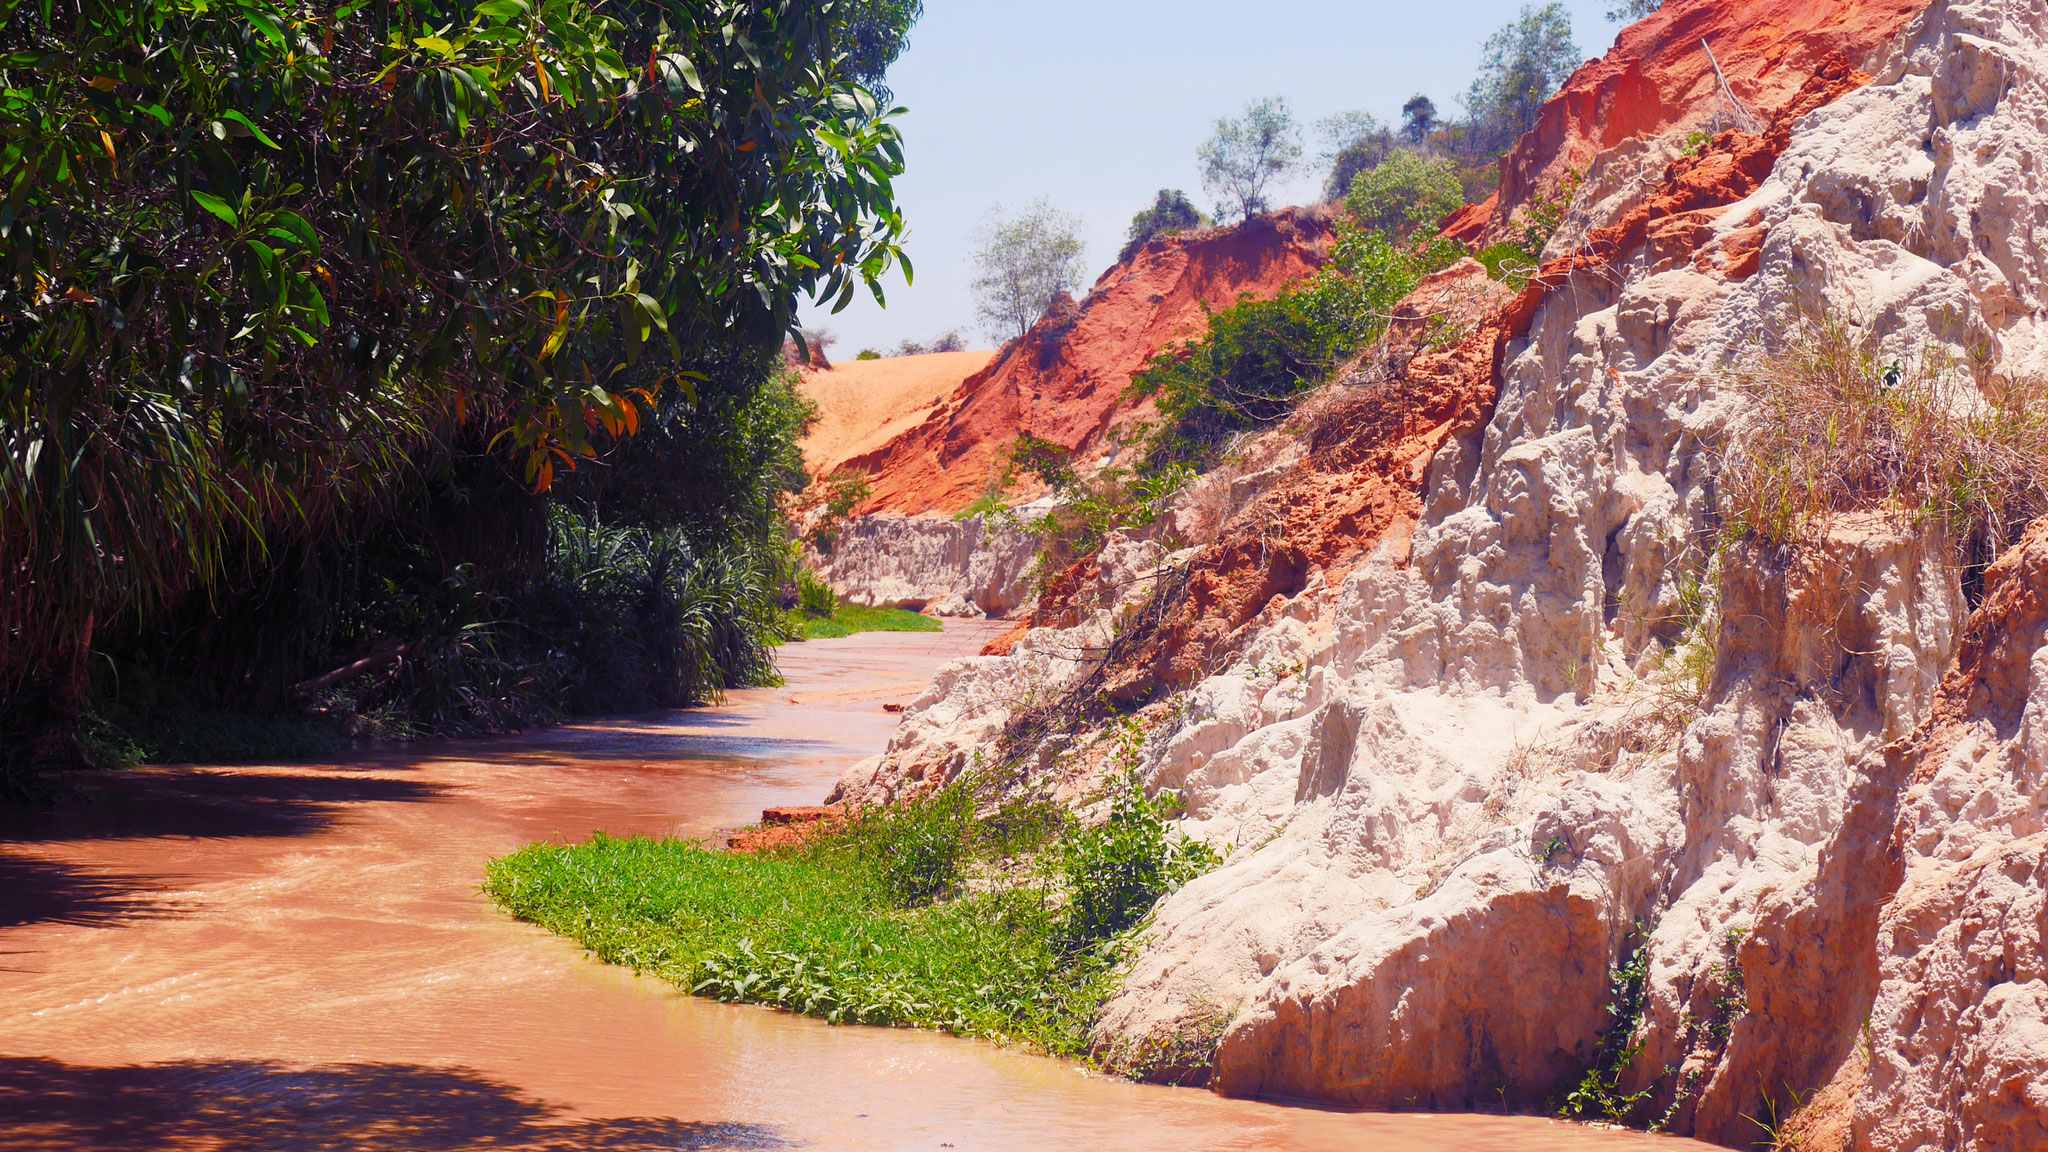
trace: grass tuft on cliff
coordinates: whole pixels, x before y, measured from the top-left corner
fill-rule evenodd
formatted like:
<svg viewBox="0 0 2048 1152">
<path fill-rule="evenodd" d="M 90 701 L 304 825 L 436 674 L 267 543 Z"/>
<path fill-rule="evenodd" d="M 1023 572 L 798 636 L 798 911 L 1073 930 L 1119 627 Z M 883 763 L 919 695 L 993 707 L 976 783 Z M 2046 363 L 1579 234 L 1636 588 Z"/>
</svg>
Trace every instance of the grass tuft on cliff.
<svg viewBox="0 0 2048 1152">
<path fill-rule="evenodd" d="M 598 837 L 578 846 L 536 845 L 490 863 L 484 890 L 506 911 L 578 941 L 605 961 L 653 974 L 695 993 L 731 1002 L 767 1004 L 836 1022 L 909 1026 L 1021 1044 L 1055 1054 L 1080 1055 L 1129 936 L 1161 895 L 1217 863 L 1213 852 L 1175 832 L 1168 817 L 1173 797 L 1148 798 L 1128 777 L 1115 788 L 1107 822 L 1084 828 L 1050 803 L 1013 804 L 978 819 L 972 787 L 958 782 L 919 800 L 862 813 L 838 831 L 801 846 L 758 855 L 713 852 L 694 842 Z"/>
<path fill-rule="evenodd" d="M 1936 351 L 1887 359 L 1873 340 L 1835 319 L 1808 319 L 1782 345 L 1736 376 L 1753 403 L 1724 444 L 1717 482 L 1717 505 L 1726 537 L 1783 546 L 1824 531 L 1834 515 L 1853 512 L 1887 512 L 1946 529 L 1968 566 L 1982 567 L 2013 543 L 2032 520 L 2048 511 L 2048 380 L 1998 375 L 1985 364 L 1960 364 Z"/>
</svg>

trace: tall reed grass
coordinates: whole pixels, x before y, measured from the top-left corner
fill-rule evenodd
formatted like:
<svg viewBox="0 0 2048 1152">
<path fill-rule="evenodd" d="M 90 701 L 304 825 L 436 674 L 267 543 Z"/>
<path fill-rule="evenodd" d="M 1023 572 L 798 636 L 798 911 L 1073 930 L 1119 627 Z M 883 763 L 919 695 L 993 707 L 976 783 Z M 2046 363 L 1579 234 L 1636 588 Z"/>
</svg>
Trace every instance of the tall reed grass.
<svg viewBox="0 0 2048 1152">
<path fill-rule="evenodd" d="M 1946 531 L 1964 564 L 1988 563 L 2048 508 L 2048 380 L 2006 376 L 1935 352 L 1887 359 L 1871 339 L 1836 319 L 1803 322 L 1780 345 L 1738 372 L 1736 379 L 1752 403 L 1723 443 L 1715 497 L 1725 537 L 1785 545 L 1825 530 L 1842 513 L 1873 512 Z"/>
</svg>

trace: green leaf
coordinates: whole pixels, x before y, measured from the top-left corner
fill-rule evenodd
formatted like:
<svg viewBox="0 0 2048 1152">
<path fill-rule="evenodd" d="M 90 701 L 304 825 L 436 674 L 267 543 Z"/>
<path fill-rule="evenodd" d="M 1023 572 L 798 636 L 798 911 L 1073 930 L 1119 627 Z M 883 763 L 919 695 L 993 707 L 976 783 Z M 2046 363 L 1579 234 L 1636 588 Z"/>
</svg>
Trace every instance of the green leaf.
<svg viewBox="0 0 2048 1152">
<path fill-rule="evenodd" d="M 476 12 L 480 16 L 509 20 L 523 16 L 530 12 L 530 6 L 521 0 L 486 0 L 476 6 Z"/>
<path fill-rule="evenodd" d="M 311 249 L 318 249 L 318 238 L 311 226 L 300 214 L 287 210 L 280 210 L 273 215 L 273 222 L 278 226 L 271 229 L 272 234 L 281 235 L 281 238 L 293 239 Z"/>
<path fill-rule="evenodd" d="M 413 43 L 419 47 L 448 59 L 453 59 L 457 53 L 453 44 L 443 38 L 434 36 L 413 37 Z"/>
<path fill-rule="evenodd" d="M 244 13 L 252 24 L 279 47 L 285 47 L 289 44 L 285 32 L 269 15 L 251 5 L 243 5 Z"/>
<path fill-rule="evenodd" d="M 675 80 L 678 78 L 692 90 L 701 94 L 705 92 L 705 86 L 695 66 L 688 56 L 681 53 L 672 53 L 662 58 L 663 73 L 670 78 L 669 87 L 672 92 L 679 91 Z"/>
<path fill-rule="evenodd" d="M 308 306 L 321 327 L 330 326 L 331 321 L 328 307 L 317 285 L 309 278 L 302 278 L 302 282 L 307 291 L 310 302 Z"/>
<path fill-rule="evenodd" d="M 239 111 L 229 110 L 219 114 L 221 119 L 239 124 L 245 128 L 261 143 L 273 149 L 281 150 L 281 146 L 269 137 L 257 126 Z"/>
<path fill-rule="evenodd" d="M 664 332 L 669 332 L 667 315 L 661 304 L 651 296 L 644 293 L 635 293 L 634 297 L 651 321 Z"/>
<path fill-rule="evenodd" d="M 231 226 L 239 227 L 239 218 L 234 209 L 223 199 L 210 193 L 194 190 L 189 195 L 202 207 Z"/>
</svg>

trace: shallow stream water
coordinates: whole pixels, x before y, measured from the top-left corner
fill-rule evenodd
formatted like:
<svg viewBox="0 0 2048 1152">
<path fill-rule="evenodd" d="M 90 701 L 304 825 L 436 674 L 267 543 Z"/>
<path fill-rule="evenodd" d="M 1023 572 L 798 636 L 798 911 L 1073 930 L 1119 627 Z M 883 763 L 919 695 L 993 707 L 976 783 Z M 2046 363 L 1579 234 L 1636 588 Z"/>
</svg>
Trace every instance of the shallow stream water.
<svg viewBox="0 0 2048 1152">
<path fill-rule="evenodd" d="M 1218 1149 L 1522 1150 L 1705 1147 L 1526 1118 L 1350 1114 L 1223 1099 L 1203 1091 L 1131 1085 L 1064 1063 L 937 1034 L 834 1026 L 761 1008 L 719 1005 L 587 958 L 575 944 L 502 915 L 477 891 L 485 861 L 539 838 L 578 842 L 595 833 L 705 836 L 754 820 L 763 806 L 815 803 L 845 766 L 882 748 L 897 718 L 882 705 L 912 700 L 942 661 L 975 650 L 1001 626 L 955 624 L 944 634 L 873 634 L 782 649 L 785 688 L 737 692 L 720 708 L 582 724 L 522 737 L 373 755 L 337 765 L 158 769 L 79 777 L 96 802 L 0 815 L 0 1149 L 497 1150 L 652 1152 L 656 1149 Z"/>
</svg>

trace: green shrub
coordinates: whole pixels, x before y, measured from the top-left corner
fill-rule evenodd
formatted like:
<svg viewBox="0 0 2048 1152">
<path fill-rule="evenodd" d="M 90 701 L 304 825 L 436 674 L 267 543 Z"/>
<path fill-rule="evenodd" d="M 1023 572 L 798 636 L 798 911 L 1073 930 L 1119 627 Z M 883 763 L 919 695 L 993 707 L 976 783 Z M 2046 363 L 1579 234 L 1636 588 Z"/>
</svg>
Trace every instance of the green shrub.
<svg viewBox="0 0 2048 1152">
<path fill-rule="evenodd" d="M 1456 164 L 1447 158 L 1423 156 L 1412 151 L 1396 150 L 1379 163 L 1358 173 L 1349 184 L 1346 206 L 1359 226 L 1396 242 L 1408 241 L 1419 233 L 1434 234 L 1443 218 L 1466 204 Z"/>
<path fill-rule="evenodd" d="M 1136 925 L 1162 896 L 1221 862 L 1206 845 L 1179 835 L 1169 822 L 1178 804 L 1172 793 L 1150 798 L 1130 779 L 1116 791 L 1108 820 L 1099 826 L 1078 828 L 1063 840 L 1060 862 L 1070 893 L 1068 932 L 1078 941 L 1104 941 Z"/>
<path fill-rule="evenodd" d="M 1195 229 L 1204 225 L 1206 220 L 1184 192 L 1179 190 L 1159 189 L 1153 204 L 1133 217 L 1127 233 L 1127 242 L 1119 254 L 1119 262 L 1128 262 L 1136 252 L 1156 236 Z"/>
<path fill-rule="evenodd" d="M 830 616 L 840 605 L 838 594 L 809 568 L 800 568 L 797 574 L 798 607 L 805 613 L 817 616 Z"/>
<path fill-rule="evenodd" d="M 1153 525 L 1170 505 L 1172 497 L 1196 477 L 1193 468 L 1182 462 L 1166 462 L 1145 470 L 1108 465 L 1085 475 L 1073 465 L 1071 451 L 1026 432 L 997 452 L 999 466 L 986 492 L 955 518 L 985 517 L 993 523 L 1032 534 L 1039 544 L 1031 573 L 1040 587 L 1081 557 L 1098 554 L 1112 533 L 1138 531 Z M 1033 475 L 1052 490 L 1058 501 L 1040 517 L 1025 524 L 1007 506 L 1008 495 L 1022 473 Z M 1140 427 L 1115 437 L 1118 450 L 1151 440 L 1150 428 Z"/>
<path fill-rule="evenodd" d="M 1465 249 L 1454 241 L 1432 240 L 1420 245 L 1399 242 L 1340 217 L 1329 263 L 1303 284 L 1265 302 L 1244 298 L 1228 309 L 1210 313 L 1204 336 L 1165 349 L 1132 377 L 1131 395 L 1156 397 L 1163 422 L 1147 450 L 1146 470 L 1156 470 L 1176 462 L 1204 468 L 1224 440 L 1236 432 L 1266 427 L 1284 417 L 1305 392 L 1323 383 L 1342 363 L 1384 332 L 1391 309 L 1427 275 L 1461 258 Z"/>
<path fill-rule="evenodd" d="M 957 782 L 890 807 L 857 813 L 840 840 L 843 848 L 856 854 L 895 903 L 906 907 L 928 903 L 950 892 L 958 882 L 969 848 L 975 801 L 971 790 Z"/>
<path fill-rule="evenodd" d="M 771 1004 L 833 1022 L 905 1025 L 1018 1042 L 1057 1054 L 1080 1055 L 1133 927 L 1163 892 L 1215 862 L 1213 854 L 1180 838 L 1165 818 L 1173 800 L 1145 800 L 1131 777 L 1116 784 L 1111 821 L 1103 832 L 1075 828 L 1063 810 L 1043 801 L 1015 801 L 977 822 L 974 786 L 960 780 L 922 799 L 862 813 L 839 834 L 782 852 L 751 856 L 709 852 L 693 843 L 598 837 L 581 846 L 534 845 L 489 864 L 484 889 L 504 910 L 574 938 L 602 959 L 655 974 L 701 995 L 734 1002 Z"/>
<path fill-rule="evenodd" d="M 1502 281 L 1519 292 L 1540 267 L 1542 254 L 1555 234 L 1561 229 L 1583 180 L 1583 170 L 1569 171 L 1561 183 L 1548 193 L 1532 197 L 1510 237 L 1487 247 L 1476 256 L 1491 278 Z"/>
<path fill-rule="evenodd" d="M 1512 241 L 1500 241 L 1481 250 L 1475 257 L 1484 268 L 1491 279 L 1503 282 L 1518 291 L 1527 284 L 1528 280 L 1539 267 L 1532 254 L 1520 243 Z"/>
<path fill-rule="evenodd" d="M 823 510 L 805 536 L 805 542 L 822 554 L 830 554 L 852 512 L 872 495 L 872 486 L 864 474 L 841 470 L 819 482 L 816 493 L 810 497 L 810 507 L 822 506 Z"/>
<path fill-rule="evenodd" d="M 1624 952 L 1610 972 L 1609 1024 L 1602 1033 L 1592 1064 L 1565 1097 L 1558 1111 L 1562 1117 L 1623 1123 L 1652 1095 L 1651 1087 L 1625 1094 L 1620 1087 L 1623 1077 L 1644 1046 L 1644 1040 L 1636 1036 L 1646 1008 L 1646 986 L 1648 971 L 1648 931 L 1639 920 L 1624 940 Z"/>
<path fill-rule="evenodd" d="M 855 359 L 859 361 L 875 360 L 883 358 L 882 353 L 872 348 L 863 348 L 857 352 Z"/>
</svg>

